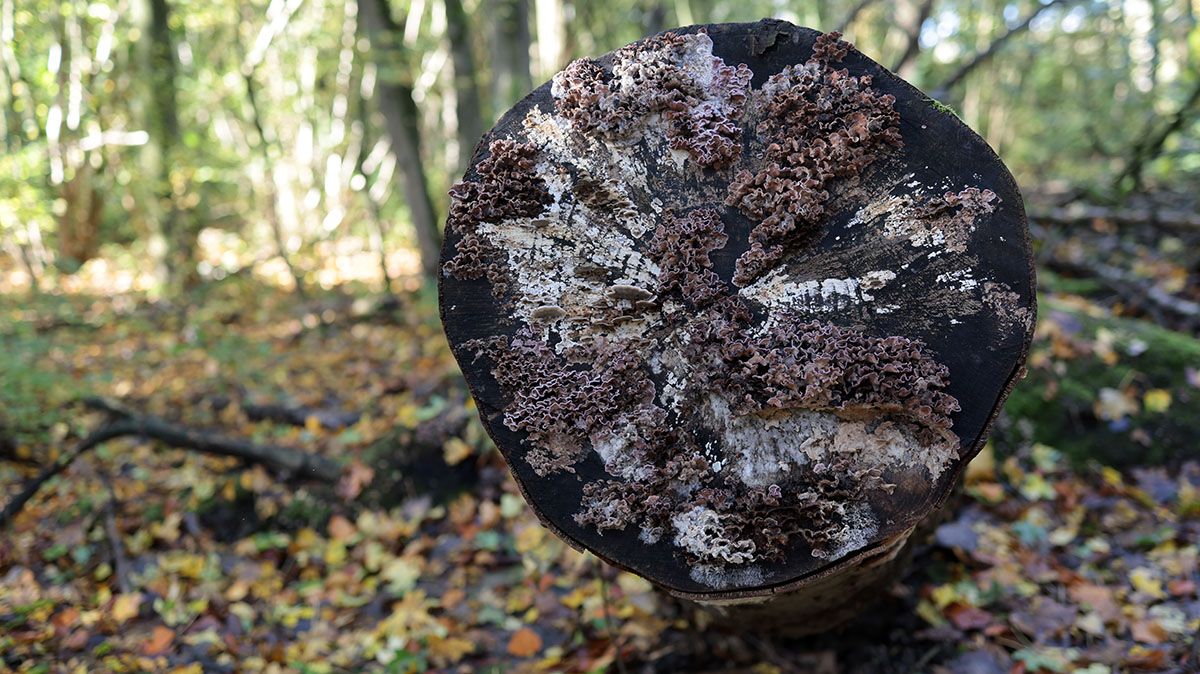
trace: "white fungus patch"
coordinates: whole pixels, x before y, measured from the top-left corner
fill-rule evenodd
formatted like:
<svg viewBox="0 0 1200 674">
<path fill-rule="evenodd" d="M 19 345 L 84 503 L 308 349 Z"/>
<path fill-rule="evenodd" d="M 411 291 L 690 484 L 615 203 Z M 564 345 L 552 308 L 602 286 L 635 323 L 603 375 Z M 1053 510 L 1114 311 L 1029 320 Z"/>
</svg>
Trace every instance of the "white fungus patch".
<svg viewBox="0 0 1200 674">
<path fill-rule="evenodd" d="M 764 487 L 787 480 L 791 471 L 808 471 L 814 464 L 845 460 L 856 470 L 924 468 L 931 481 L 936 480 L 957 456 L 957 437 L 944 430 L 938 442 L 923 443 L 907 425 L 888 421 L 874 423 L 864 420 L 842 418 L 830 411 L 795 408 L 778 410 L 768 414 L 733 416 L 725 399 L 713 393 L 702 411 L 706 423 L 722 437 L 728 472 L 749 487 Z"/>
<path fill-rule="evenodd" d="M 973 278 L 973 270 L 969 268 L 965 268 L 943 273 L 936 277 L 936 283 L 953 287 L 960 292 L 966 292 L 978 286 L 978 282 Z"/>
<path fill-rule="evenodd" d="M 844 509 L 842 535 L 837 538 L 839 542 L 837 546 L 825 552 L 823 557 L 833 560 L 839 559 L 867 546 L 878 531 L 878 519 L 873 512 L 869 504 L 861 502 L 846 505 Z"/>
<path fill-rule="evenodd" d="M 695 564 L 690 567 L 690 576 L 695 582 L 714 589 L 725 589 L 758 586 L 765 583 L 765 575 L 761 567 L 755 566 L 750 566 L 730 569 L 718 566 L 702 564 Z"/>
<path fill-rule="evenodd" d="M 689 510 L 676 514 L 672 519 L 672 526 L 675 532 L 674 544 L 702 560 L 731 564 L 743 564 L 754 561 L 756 546 L 751 539 L 730 539 L 725 535 L 727 528 L 722 521 L 722 515 L 711 509 L 704 506 L 697 505 Z"/>
<path fill-rule="evenodd" d="M 797 270 L 791 267 L 779 267 L 741 290 L 741 295 L 766 307 L 772 316 L 783 311 L 802 314 L 821 315 L 844 310 L 855 305 L 874 301 L 876 292 L 884 288 L 896 278 L 896 272 L 889 270 L 872 270 L 859 277 L 814 279 L 802 280 L 797 278 Z"/>
</svg>

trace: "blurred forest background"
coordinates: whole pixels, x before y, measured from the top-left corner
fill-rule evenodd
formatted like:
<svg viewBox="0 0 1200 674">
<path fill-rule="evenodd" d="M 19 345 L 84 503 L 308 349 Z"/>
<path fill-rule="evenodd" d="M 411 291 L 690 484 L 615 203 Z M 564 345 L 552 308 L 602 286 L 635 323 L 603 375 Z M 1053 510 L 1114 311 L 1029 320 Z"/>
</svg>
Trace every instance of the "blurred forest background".
<svg viewBox="0 0 1200 674">
<path fill-rule="evenodd" d="M 1200 412 L 1200 31 L 1196 0 L 813 0 L 805 2 L 750 0 L 277 0 L 226 2 L 0 0 L 0 499 L 0 667 L 18 671 L 471 671 L 1040 672 L 1197 671 Z M 479 138 L 509 106 L 576 57 L 594 56 L 675 25 L 758 20 L 765 15 L 844 35 L 863 52 L 947 105 L 996 149 L 1025 193 L 1039 270 L 1041 317 L 1028 371 L 969 476 L 961 512 L 918 552 L 916 571 L 870 616 L 832 637 L 779 644 L 724 628 L 705 615 L 558 543 L 529 514 L 483 430 L 438 326 L 434 274 L 450 186 L 461 176 Z"/>
</svg>

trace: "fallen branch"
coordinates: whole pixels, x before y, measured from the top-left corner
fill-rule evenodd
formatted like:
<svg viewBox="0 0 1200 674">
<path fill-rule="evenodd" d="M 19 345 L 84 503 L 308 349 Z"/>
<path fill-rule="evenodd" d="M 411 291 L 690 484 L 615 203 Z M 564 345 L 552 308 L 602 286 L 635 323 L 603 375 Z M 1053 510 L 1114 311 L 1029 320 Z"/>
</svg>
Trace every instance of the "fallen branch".
<svg viewBox="0 0 1200 674">
<path fill-rule="evenodd" d="M 306 426 L 311 418 L 315 418 L 317 423 L 324 428 L 334 430 L 350 426 L 356 423 L 361 417 L 361 413 L 354 411 L 346 411 L 335 409 L 302 407 L 290 407 L 275 405 L 243 405 L 242 409 L 251 421 L 261 421 L 265 420 L 297 426 Z"/>
<path fill-rule="evenodd" d="M 124 549 L 123 538 L 116 520 L 116 506 L 118 499 L 112 483 L 107 475 L 101 472 L 101 477 L 105 485 L 110 497 L 106 502 L 104 507 L 105 531 L 108 539 L 117 586 L 121 593 L 128 594 L 132 592 L 132 585 L 130 581 L 130 565 Z"/>
<path fill-rule="evenodd" d="M 0 513 L 0 527 L 5 527 L 46 482 L 63 471 L 81 455 L 108 440 L 133 435 L 155 440 L 176 448 L 193 450 L 221 456 L 231 456 L 262 465 L 286 478 L 297 476 L 333 483 L 339 479 L 342 470 L 339 464 L 322 456 L 276 445 L 261 445 L 211 434 L 173 424 L 153 416 L 140 414 L 104 398 L 88 398 L 83 401 L 86 406 L 109 413 L 115 419 L 90 434 L 59 460 L 28 482 L 21 492 L 10 501 Z"/>
<path fill-rule="evenodd" d="M 1091 262 L 1086 265 L 1052 259 L 1047 262 L 1052 269 L 1070 272 L 1077 275 L 1095 277 L 1107 287 L 1128 299 L 1148 301 L 1159 309 L 1168 311 L 1178 316 L 1190 325 L 1200 318 L 1200 303 L 1177 296 L 1163 290 L 1150 281 L 1117 267 L 1098 262 Z"/>
<path fill-rule="evenodd" d="M 1083 224 L 1098 220 L 1108 221 L 1119 225 L 1136 226 L 1150 226 L 1179 233 L 1200 231 L 1200 215 L 1192 211 L 1177 209 L 1133 208 L 1117 209 L 1100 206 L 1076 204 L 1071 206 L 1037 210 L 1032 210 L 1029 216 L 1031 220 L 1049 222 L 1059 224 Z"/>
</svg>

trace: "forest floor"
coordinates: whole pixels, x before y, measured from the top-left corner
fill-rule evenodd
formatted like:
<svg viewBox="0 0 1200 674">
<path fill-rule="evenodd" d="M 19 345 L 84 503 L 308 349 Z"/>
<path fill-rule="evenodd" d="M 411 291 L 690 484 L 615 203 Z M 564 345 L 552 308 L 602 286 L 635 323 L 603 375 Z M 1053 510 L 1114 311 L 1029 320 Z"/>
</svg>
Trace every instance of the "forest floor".
<svg viewBox="0 0 1200 674">
<path fill-rule="evenodd" d="M 248 277 L 231 276 L 174 305 L 133 294 L 0 295 L 0 501 L 8 504 L 39 471 L 67 457 L 84 436 L 122 420 L 84 399 L 98 395 L 171 427 L 327 457 L 340 472 L 323 481 L 246 460 L 175 448 L 134 434 L 101 443 L 44 485 L 0 535 L 0 669 L 18 672 L 420 672 L 627 672 L 886 673 L 1200 672 L 1199 513 L 1200 345 L 1187 329 L 1165 327 L 1088 296 L 1095 289 L 1051 273 L 1029 369 L 987 449 L 970 467 L 956 512 L 917 551 L 911 573 L 867 615 L 826 635 L 788 640 L 735 630 L 713 616 L 566 546 L 536 523 L 483 430 L 436 319 L 435 300 L 427 289 L 381 304 L 360 287 L 340 286 L 304 300 Z"/>
</svg>

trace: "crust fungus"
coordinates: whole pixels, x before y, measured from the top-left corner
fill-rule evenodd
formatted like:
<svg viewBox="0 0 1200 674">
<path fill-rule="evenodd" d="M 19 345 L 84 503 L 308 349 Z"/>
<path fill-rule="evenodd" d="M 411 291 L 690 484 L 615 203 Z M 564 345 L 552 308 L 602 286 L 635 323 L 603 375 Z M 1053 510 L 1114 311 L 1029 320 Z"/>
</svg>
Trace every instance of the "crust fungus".
<svg viewBox="0 0 1200 674">
<path fill-rule="evenodd" d="M 943 503 L 966 462 L 977 452 L 1024 359 L 1035 312 L 1029 242 L 1019 195 L 1008 172 L 982 140 L 956 119 L 929 108 L 923 95 L 840 40 L 779 21 L 678 29 L 570 66 L 507 113 L 486 140 L 488 151 L 454 189 L 440 288 L 443 323 L 486 424 L 535 512 L 565 540 L 680 595 L 745 616 L 786 605 L 786 620 L 770 619 L 797 632 L 814 629 L 807 617 L 852 615 L 866 589 L 896 573 L 905 539 Z M 846 592 L 814 592 L 841 583 Z M 474 282 L 486 276 L 491 296 Z"/>
</svg>

